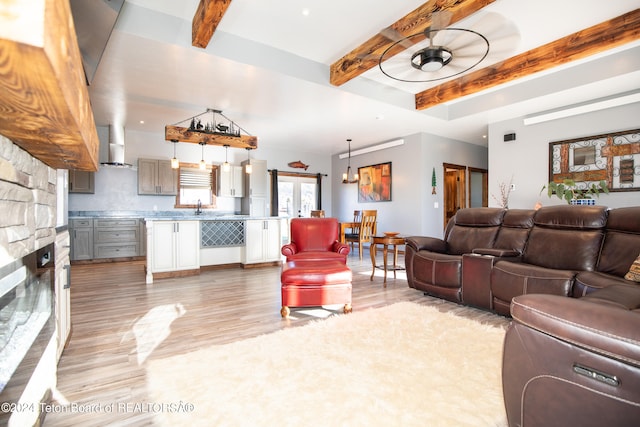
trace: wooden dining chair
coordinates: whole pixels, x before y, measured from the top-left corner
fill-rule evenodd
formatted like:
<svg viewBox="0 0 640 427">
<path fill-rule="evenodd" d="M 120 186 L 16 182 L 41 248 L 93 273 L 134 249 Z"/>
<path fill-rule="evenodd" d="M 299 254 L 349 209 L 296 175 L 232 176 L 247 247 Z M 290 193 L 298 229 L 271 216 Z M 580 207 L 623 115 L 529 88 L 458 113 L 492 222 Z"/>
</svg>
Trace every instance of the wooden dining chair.
<svg viewBox="0 0 640 427">
<path fill-rule="evenodd" d="M 324 218 L 325 216 L 325 211 L 323 210 L 311 210 L 310 215 L 310 217 L 315 218 Z"/>
<path fill-rule="evenodd" d="M 354 249 L 354 242 L 357 240 L 354 240 L 359 232 L 360 223 L 361 223 L 362 214 L 361 210 L 354 210 L 353 216 L 352 227 L 347 227 L 345 231 L 345 241 L 350 243 L 351 249 L 352 253 Z"/>
<path fill-rule="evenodd" d="M 363 243 L 369 242 L 372 235 L 375 235 L 377 231 L 377 210 L 361 210 L 360 224 L 357 228 L 357 233 L 345 233 L 345 241 L 351 243 L 352 247 L 354 243 L 358 243 L 359 257 L 362 261 Z"/>
</svg>

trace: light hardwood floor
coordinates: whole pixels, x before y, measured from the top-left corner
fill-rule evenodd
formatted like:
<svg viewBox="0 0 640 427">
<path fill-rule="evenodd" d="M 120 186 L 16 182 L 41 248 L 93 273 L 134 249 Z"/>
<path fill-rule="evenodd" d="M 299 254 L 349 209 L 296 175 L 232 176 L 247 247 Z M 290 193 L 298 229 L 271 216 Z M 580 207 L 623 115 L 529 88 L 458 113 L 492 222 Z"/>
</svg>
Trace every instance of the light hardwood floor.
<svg viewBox="0 0 640 427">
<path fill-rule="evenodd" d="M 152 414 L 126 410 L 124 405 L 150 402 L 146 392 L 145 360 L 182 354 L 208 346 L 223 344 L 287 328 L 300 326 L 328 315 L 343 315 L 339 306 L 335 310 L 317 309 L 294 309 L 289 320 L 280 317 L 280 267 L 245 269 L 230 269 L 206 271 L 197 276 L 156 280 L 153 285 L 145 285 L 144 263 L 138 262 L 72 265 L 72 336 L 58 366 L 58 391 L 70 402 L 86 412 L 49 413 L 45 419 L 44 426 L 103 426 L 107 425 L 132 426 L 152 425 Z M 367 251 L 362 262 L 352 253 L 348 262 L 353 272 L 353 312 L 405 301 L 438 307 L 441 311 L 451 311 L 495 325 L 507 326 L 508 319 L 484 311 L 447 302 L 407 287 L 405 272 L 399 272 L 396 280 L 391 273 L 384 289 L 381 270 L 370 282 L 371 265 Z"/>
</svg>

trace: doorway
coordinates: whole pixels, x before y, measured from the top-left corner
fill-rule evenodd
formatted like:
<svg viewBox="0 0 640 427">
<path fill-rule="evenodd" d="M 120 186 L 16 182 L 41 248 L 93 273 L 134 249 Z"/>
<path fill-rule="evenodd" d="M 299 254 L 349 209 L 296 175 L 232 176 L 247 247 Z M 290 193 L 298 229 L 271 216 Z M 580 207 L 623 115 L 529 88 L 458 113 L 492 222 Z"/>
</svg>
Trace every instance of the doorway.
<svg viewBox="0 0 640 427">
<path fill-rule="evenodd" d="M 468 167 L 469 177 L 468 205 L 470 207 L 488 207 L 488 171 L 484 169 Z"/>
<path fill-rule="evenodd" d="M 278 175 L 278 216 L 283 217 L 310 217 L 311 211 L 316 209 L 317 193 L 318 187 L 317 182 L 317 178 L 313 177 L 292 176 Z"/>
<path fill-rule="evenodd" d="M 443 196 L 444 210 L 444 227 L 460 208 L 461 209 L 468 207 L 484 207 L 488 206 L 488 171 L 484 169 L 469 167 L 462 165 L 443 163 L 444 177 L 444 192 Z"/>
</svg>

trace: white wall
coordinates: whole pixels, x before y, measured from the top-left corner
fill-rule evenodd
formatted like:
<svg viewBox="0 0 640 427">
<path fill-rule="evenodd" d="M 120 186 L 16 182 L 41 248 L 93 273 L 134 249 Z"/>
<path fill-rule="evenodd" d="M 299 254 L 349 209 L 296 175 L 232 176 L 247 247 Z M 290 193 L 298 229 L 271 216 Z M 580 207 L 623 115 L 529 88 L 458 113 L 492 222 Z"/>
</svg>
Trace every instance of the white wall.
<svg viewBox="0 0 640 427">
<path fill-rule="evenodd" d="M 137 191 L 137 158 L 168 159 L 173 157 L 173 143 L 164 140 L 164 133 L 157 133 L 130 131 L 125 130 L 125 162 L 131 164 L 133 168 L 113 168 L 101 166 L 95 175 L 95 194 L 79 194 L 73 193 L 69 195 L 69 211 L 149 211 L 153 210 L 168 211 L 174 210 L 175 196 L 138 196 Z M 284 151 L 262 148 L 259 141 L 257 150 L 252 150 L 250 158 L 266 160 L 268 169 L 276 168 L 281 171 L 290 171 L 331 174 L 331 159 L 328 155 L 323 157 L 309 151 L 302 143 L 299 151 Z M 176 149 L 178 159 L 182 162 L 198 163 L 202 156 L 202 147 L 196 144 L 178 143 Z M 225 148 L 216 146 L 208 146 L 204 148 L 205 161 L 220 164 L 225 161 Z M 214 210 L 224 213 L 240 212 L 240 198 L 218 198 L 218 207 Z M 108 127 L 98 127 L 98 132 L 101 143 L 100 150 L 100 162 L 106 162 L 108 157 Z M 238 165 L 247 158 L 247 150 L 228 148 L 228 162 Z M 331 196 L 330 175 L 323 182 L 323 209 L 331 211 Z M 307 171 L 289 168 L 286 163 L 299 160 L 310 166 Z"/>
<path fill-rule="evenodd" d="M 405 235 L 422 235 L 438 237 L 442 236 L 444 216 L 443 205 L 443 162 L 480 168 L 487 168 L 487 148 L 425 133 L 403 137 L 404 145 L 357 156 L 351 157 L 351 166 L 354 171 L 359 167 L 388 162 L 392 162 L 392 202 L 358 203 L 357 184 L 341 184 L 341 177 L 347 167 L 347 159 L 340 160 L 338 155 L 333 156 L 332 172 L 333 202 L 334 209 L 331 215 L 345 221 L 353 217 L 353 210 L 374 209 L 378 210 L 378 231 L 397 231 Z M 432 195 L 431 178 L 434 167 L 436 172 L 437 182 L 437 195 Z M 434 203 L 439 204 L 436 209 Z"/>
<path fill-rule="evenodd" d="M 533 208 L 538 200 L 544 205 L 554 205 L 566 203 L 555 197 L 549 199 L 545 192 L 540 196 L 540 190 L 548 181 L 548 161 L 549 143 L 564 140 L 640 128 L 640 103 L 629 105 L 533 125 L 525 126 L 521 118 L 494 123 L 489 126 L 489 206 L 498 205 L 491 195 L 499 196 L 499 182 L 508 182 L 512 178 L 516 188 L 509 196 L 509 208 Z M 619 192 L 602 195 L 595 203 L 611 207 L 636 206 L 640 204 L 640 192 Z M 503 142 L 504 134 L 516 132 L 516 140 L 508 143 Z"/>
</svg>

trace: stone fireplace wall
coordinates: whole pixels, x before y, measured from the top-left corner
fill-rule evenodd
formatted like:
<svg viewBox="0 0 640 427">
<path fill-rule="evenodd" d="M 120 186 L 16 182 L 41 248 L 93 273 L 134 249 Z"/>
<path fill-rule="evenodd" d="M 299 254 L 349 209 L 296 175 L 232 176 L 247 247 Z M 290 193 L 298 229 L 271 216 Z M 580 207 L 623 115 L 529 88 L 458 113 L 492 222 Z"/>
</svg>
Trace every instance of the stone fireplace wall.
<svg viewBox="0 0 640 427">
<path fill-rule="evenodd" d="M 35 158 L 8 139 L 0 134 L 0 267 L 5 265 L 55 241 L 56 237 L 56 195 L 57 171 Z M 57 359 L 56 350 L 57 341 L 54 333 L 20 398 L 21 403 L 37 403 L 30 407 L 34 410 L 1 415 L 10 415 L 9 425 L 35 425 L 40 416 L 38 403 L 47 396 L 48 392 L 55 388 Z"/>
<path fill-rule="evenodd" d="M 0 265 L 4 265 L 54 241 L 56 233 L 56 170 L 49 167 L 16 145 L 8 139 L 0 135 L 0 213 Z"/>
</svg>

